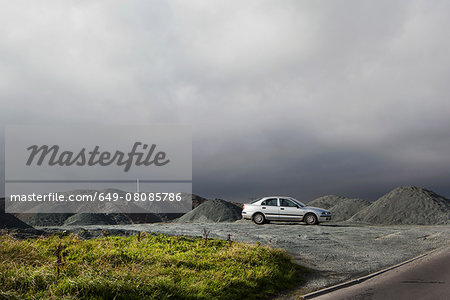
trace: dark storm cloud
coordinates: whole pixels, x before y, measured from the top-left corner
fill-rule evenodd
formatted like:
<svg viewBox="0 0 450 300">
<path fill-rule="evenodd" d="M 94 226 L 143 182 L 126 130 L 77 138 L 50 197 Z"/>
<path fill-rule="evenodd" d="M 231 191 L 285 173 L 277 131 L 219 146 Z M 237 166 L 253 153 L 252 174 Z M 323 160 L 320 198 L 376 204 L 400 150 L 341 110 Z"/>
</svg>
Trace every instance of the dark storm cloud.
<svg viewBox="0 0 450 300">
<path fill-rule="evenodd" d="M 35 3 L 18 1 L 1 3 L 0 16 L 4 25 L 0 29 L 0 116 L 2 124 L 78 124 L 147 124 L 157 122 L 191 123 L 194 131 L 194 192 L 207 196 L 244 200 L 250 197 L 274 193 L 289 194 L 305 200 L 328 193 L 373 199 L 397 185 L 408 184 L 424 185 L 448 196 L 450 191 L 444 179 L 450 175 L 450 141 L 449 96 L 450 44 L 448 37 L 450 3 L 446 1 L 285 1 L 42 1 Z"/>
</svg>

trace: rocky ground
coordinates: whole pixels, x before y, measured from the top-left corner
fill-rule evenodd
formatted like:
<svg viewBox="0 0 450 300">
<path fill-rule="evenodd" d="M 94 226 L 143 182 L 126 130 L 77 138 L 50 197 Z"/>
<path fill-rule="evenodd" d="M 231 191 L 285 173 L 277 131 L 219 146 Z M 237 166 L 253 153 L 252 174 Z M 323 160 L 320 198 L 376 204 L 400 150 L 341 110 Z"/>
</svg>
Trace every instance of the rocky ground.
<svg viewBox="0 0 450 300">
<path fill-rule="evenodd" d="M 105 235 L 119 235 L 136 234 L 141 231 L 174 235 L 203 236 L 206 231 L 211 237 L 267 245 L 284 249 L 291 254 L 295 261 L 313 270 L 310 281 L 303 289 L 307 292 L 370 273 L 395 264 L 437 248 L 450 245 L 450 200 L 423 188 L 408 186 L 396 188 L 372 203 L 359 199 L 349 199 L 339 196 L 325 196 L 312 201 L 310 205 L 326 208 L 333 212 L 333 220 L 348 220 L 344 222 L 314 226 L 292 223 L 273 223 L 260 226 L 244 220 L 233 221 L 240 218 L 241 208 L 231 203 L 221 200 L 208 200 L 198 197 L 195 209 L 173 222 L 169 223 L 164 222 L 181 216 L 145 214 L 138 218 L 138 214 L 78 214 L 71 216 L 41 214 L 30 219 L 29 215 L 18 215 L 26 222 L 34 219 L 36 228 L 51 233 L 72 232 L 83 238 L 89 238 Z M 19 228 L 27 225 L 9 214 L 0 214 L 0 228 Z M 34 228 L 22 229 L 13 234 L 19 237 L 27 237 L 34 234 Z M 139 222 L 160 222 L 149 224 L 135 224 Z M 38 224 L 47 225 L 38 228 Z M 50 223 L 58 226 L 49 227 Z"/>
<path fill-rule="evenodd" d="M 284 249 L 292 255 L 295 261 L 312 269 L 312 279 L 304 289 L 306 291 L 314 290 L 376 271 L 388 266 L 393 265 L 431 250 L 450 244 L 450 225 L 438 225 L 426 226 L 406 225 L 384 226 L 366 226 L 358 224 L 335 223 L 316 226 L 309 226 L 299 223 L 276 223 L 259 226 L 247 221 L 241 220 L 233 223 L 165 223 L 122 225 L 107 225 L 44 227 L 38 228 L 48 232 L 57 231 L 63 231 L 74 232 L 86 237 L 93 237 L 101 235 L 106 229 L 109 234 L 133 234 L 143 231 L 175 235 L 202 236 L 205 230 L 209 233 L 209 237 L 227 239 L 229 234 L 232 240 L 267 245 Z"/>
</svg>

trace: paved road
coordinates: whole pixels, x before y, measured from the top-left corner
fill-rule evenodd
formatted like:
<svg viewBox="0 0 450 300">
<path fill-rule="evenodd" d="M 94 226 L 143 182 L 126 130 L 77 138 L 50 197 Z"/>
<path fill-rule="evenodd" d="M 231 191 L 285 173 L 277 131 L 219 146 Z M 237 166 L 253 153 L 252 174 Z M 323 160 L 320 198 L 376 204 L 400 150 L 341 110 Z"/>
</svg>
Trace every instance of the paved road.
<svg viewBox="0 0 450 300">
<path fill-rule="evenodd" d="M 387 272 L 366 281 L 360 284 L 346 288 L 321 296 L 314 298 L 314 300 L 376 300 L 380 299 L 387 300 L 391 299 L 400 300 L 428 300 L 446 300 L 450 299 L 450 248 L 446 248 L 393 270 Z"/>
</svg>

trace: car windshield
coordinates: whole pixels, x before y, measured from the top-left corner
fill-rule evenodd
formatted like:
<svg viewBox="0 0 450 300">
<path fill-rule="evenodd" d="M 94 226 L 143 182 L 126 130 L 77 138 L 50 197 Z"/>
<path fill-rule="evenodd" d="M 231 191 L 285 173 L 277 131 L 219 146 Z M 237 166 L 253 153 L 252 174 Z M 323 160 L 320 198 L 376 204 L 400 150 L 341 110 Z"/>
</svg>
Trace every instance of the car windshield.
<svg viewBox="0 0 450 300">
<path fill-rule="evenodd" d="M 297 204 L 301 207 L 305 207 L 306 205 L 298 200 L 297 200 L 293 198 L 288 198 Z"/>
</svg>

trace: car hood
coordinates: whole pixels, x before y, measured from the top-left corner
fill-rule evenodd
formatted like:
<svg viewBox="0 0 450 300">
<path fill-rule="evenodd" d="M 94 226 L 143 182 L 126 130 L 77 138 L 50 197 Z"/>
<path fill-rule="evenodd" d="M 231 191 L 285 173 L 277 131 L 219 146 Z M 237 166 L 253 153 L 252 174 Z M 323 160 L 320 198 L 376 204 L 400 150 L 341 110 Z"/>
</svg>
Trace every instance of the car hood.
<svg viewBox="0 0 450 300">
<path fill-rule="evenodd" d="M 304 209 L 306 209 L 310 211 L 314 211 L 320 213 L 324 212 L 328 212 L 329 211 L 321 208 L 320 208 L 308 206 L 304 207 Z"/>
</svg>

